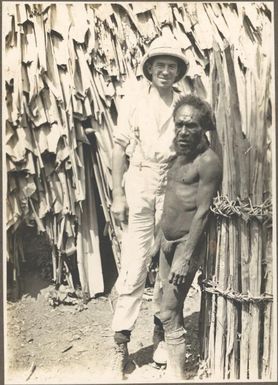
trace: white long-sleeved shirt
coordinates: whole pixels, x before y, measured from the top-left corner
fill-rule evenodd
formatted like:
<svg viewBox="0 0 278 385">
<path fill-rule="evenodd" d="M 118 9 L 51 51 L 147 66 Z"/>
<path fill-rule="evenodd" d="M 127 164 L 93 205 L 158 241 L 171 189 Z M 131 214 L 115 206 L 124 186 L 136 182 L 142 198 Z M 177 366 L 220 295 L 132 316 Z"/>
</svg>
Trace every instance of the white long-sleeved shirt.
<svg viewBox="0 0 278 385">
<path fill-rule="evenodd" d="M 122 145 L 133 164 L 140 164 L 145 162 L 160 163 L 168 162 L 175 154 L 173 142 L 175 134 L 173 115 L 173 106 L 181 95 L 173 89 L 173 99 L 172 104 L 168 106 L 160 100 L 155 92 L 151 92 L 152 86 L 143 84 L 138 90 L 132 92 L 121 101 L 118 117 L 118 121 L 114 133 L 114 142 Z"/>
</svg>

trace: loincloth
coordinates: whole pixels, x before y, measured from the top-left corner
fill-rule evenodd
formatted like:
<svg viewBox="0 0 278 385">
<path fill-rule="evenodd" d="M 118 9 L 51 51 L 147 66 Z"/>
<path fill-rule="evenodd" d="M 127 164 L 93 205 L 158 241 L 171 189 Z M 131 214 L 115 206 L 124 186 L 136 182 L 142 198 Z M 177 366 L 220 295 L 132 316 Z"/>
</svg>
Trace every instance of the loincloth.
<svg viewBox="0 0 278 385">
<path fill-rule="evenodd" d="M 188 233 L 183 236 L 184 237 L 179 238 L 176 240 L 167 240 L 162 230 L 161 229 L 162 234 L 161 241 L 161 248 L 162 250 L 166 255 L 173 254 L 175 250 L 177 245 L 181 243 L 186 243 L 188 239 L 189 235 Z"/>
<path fill-rule="evenodd" d="M 186 251 L 187 243 L 189 236 L 188 232 L 182 237 L 176 240 L 167 240 L 162 230 L 161 245 L 160 243 L 161 250 L 170 265 L 174 256 L 177 257 L 186 255 Z M 191 257 L 187 261 L 190 271 L 195 269 L 197 267 L 202 264 L 202 259 L 203 261 L 206 251 L 206 233 L 204 233 L 198 243 Z"/>
</svg>

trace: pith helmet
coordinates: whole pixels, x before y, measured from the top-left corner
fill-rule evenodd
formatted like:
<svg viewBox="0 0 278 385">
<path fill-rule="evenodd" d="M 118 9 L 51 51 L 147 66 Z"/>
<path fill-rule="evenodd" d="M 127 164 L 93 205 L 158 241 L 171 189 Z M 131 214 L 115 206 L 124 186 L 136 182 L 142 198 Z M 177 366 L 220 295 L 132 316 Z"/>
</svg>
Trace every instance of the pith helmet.
<svg viewBox="0 0 278 385">
<path fill-rule="evenodd" d="M 150 81 L 152 80 L 149 72 L 147 68 L 149 62 L 151 58 L 159 56 L 168 56 L 173 57 L 178 60 L 179 66 L 179 73 L 175 81 L 176 83 L 183 78 L 187 71 L 188 67 L 188 62 L 185 56 L 182 52 L 179 46 L 177 41 L 173 38 L 158 37 L 152 42 L 147 53 L 144 56 L 142 60 L 142 70 L 145 77 Z"/>
</svg>

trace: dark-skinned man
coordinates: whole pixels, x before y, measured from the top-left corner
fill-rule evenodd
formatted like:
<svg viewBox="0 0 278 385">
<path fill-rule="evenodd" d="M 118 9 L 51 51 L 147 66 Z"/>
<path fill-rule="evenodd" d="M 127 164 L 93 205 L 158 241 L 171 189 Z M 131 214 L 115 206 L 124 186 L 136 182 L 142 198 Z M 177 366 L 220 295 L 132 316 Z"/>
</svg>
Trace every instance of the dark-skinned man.
<svg viewBox="0 0 278 385">
<path fill-rule="evenodd" d="M 186 350 L 186 343 L 183 316 L 184 302 L 195 275 L 202 261 L 206 247 L 205 240 L 205 233 L 210 206 L 221 181 L 222 171 L 218 157 L 211 148 L 206 135 L 206 131 L 215 129 L 213 115 L 209 104 L 198 97 L 193 95 L 188 95 L 181 98 L 174 107 L 175 137 L 174 142 L 177 155 L 173 161 L 167 175 L 167 182 L 161 224 L 161 229 L 151 253 L 153 255 L 160 246 L 159 267 L 159 277 L 162 289 L 161 294 L 160 319 L 163 325 L 167 350 L 167 367 L 166 374 L 172 380 L 184 380 L 184 366 Z"/>
</svg>

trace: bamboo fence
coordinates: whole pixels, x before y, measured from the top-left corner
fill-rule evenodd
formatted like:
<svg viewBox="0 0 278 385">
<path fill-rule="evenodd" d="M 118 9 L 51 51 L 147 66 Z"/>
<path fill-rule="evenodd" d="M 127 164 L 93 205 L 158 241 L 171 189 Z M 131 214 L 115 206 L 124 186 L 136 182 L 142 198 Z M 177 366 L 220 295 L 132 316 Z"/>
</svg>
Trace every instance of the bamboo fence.
<svg viewBox="0 0 278 385">
<path fill-rule="evenodd" d="M 212 211 L 216 214 L 217 222 L 209 232 L 209 242 L 216 242 L 217 247 L 206 260 L 202 315 L 209 314 L 209 318 L 205 316 L 202 331 L 204 336 L 202 352 L 209 373 L 218 379 L 234 379 L 251 380 L 271 378 L 273 369 L 271 365 L 271 349 L 272 321 L 271 314 L 273 295 L 271 270 L 272 262 L 271 237 L 272 232 L 271 221 L 272 210 L 271 205 L 270 149 L 271 139 L 271 109 L 272 91 L 270 83 L 271 79 L 271 62 L 272 58 L 271 25 L 268 19 L 260 18 L 256 13 L 258 26 L 260 22 L 262 27 L 260 34 L 251 34 L 251 24 L 244 13 L 240 34 L 236 35 L 237 30 L 226 30 L 221 39 L 214 42 L 214 49 L 211 55 L 211 99 L 215 112 L 217 124 L 217 137 L 213 138 L 216 152 L 221 146 L 223 163 L 223 177 L 221 193 L 214 201 Z M 231 33 L 243 43 L 245 55 L 240 56 L 236 46 L 231 44 Z M 211 268 L 212 258 L 214 262 Z"/>
<path fill-rule="evenodd" d="M 272 88 L 272 11 L 270 3 L 202 3 L 198 2 L 176 3 L 157 2 L 111 3 L 19 3 L 5 2 L 3 6 L 3 31 L 5 39 L 5 54 L 3 61 L 5 88 L 4 120 L 6 129 L 4 137 L 6 158 L 6 203 L 7 258 L 12 263 L 15 281 L 20 277 L 21 263 L 24 259 L 21 227 L 23 223 L 36 226 L 38 232 L 46 233 L 52 246 L 53 279 L 59 284 L 65 271 L 68 272 L 65 256 L 76 255 L 82 288 L 91 297 L 104 291 L 102 264 L 99 245 L 99 231 L 95 192 L 97 188 L 106 224 L 105 231 L 110 237 L 116 265 L 120 266 L 120 233 L 111 214 L 111 162 L 112 140 L 119 102 L 129 89 L 140 83 L 142 76 L 139 63 L 152 39 L 162 34 L 171 34 L 178 40 L 190 64 L 186 78 L 177 85 L 183 93 L 194 93 L 207 99 L 212 105 L 216 115 L 217 133 L 211 136 L 212 145 L 221 158 L 223 165 L 223 181 L 221 190 L 212 207 L 213 212 L 208 235 L 208 250 L 205 264 L 201 314 L 202 356 L 208 375 L 221 379 L 269 379 L 273 374 L 271 337 L 273 328 L 272 301 L 272 273 L 273 263 L 271 245 L 271 116 L 273 99 Z M 68 273 L 68 283 L 73 284 Z"/>
</svg>

